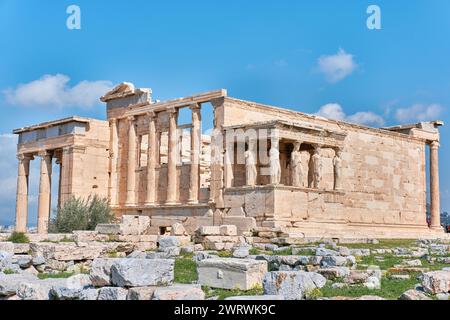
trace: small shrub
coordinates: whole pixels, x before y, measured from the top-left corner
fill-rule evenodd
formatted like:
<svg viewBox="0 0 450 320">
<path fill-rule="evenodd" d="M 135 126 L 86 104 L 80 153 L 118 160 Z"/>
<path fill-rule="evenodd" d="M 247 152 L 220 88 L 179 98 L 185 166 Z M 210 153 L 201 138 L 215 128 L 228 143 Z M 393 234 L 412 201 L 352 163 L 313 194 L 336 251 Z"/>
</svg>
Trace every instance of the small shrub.
<svg viewBox="0 0 450 320">
<path fill-rule="evenodd" d="M 81 198 L 72 197 L 61 207 L 56 210 L 55 217 L 51 219 L 49 226 L 49 231 L 52 233 L 69 233 L 78 230 L 94 230 L 98 223 L 111 223 L 114 219 L 114 215 L 110 209 L 107 199 L 103 199 L 96 196 L 89 197 L 85 200 Z"/>
<path fill-rule="evenodd" d="M 7 268 L 3 270 L 3 273 L 6 275 L 15 274 L 15 272 L 11 269 Z"/>
<path fill-rule="evenodd" d="M 8 237 L 8 241 L 15 243 L 29 243 L 30 241 L 28 237 L 25 233 L 21 232 L 13 232 L 9 238 Z"/>
</svg>

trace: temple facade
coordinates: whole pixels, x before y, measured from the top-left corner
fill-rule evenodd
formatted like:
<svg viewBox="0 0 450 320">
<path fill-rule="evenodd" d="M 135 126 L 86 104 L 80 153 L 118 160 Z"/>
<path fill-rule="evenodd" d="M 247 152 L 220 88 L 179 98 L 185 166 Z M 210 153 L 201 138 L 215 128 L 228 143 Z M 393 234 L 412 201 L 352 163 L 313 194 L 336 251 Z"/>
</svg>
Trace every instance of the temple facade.
<svg viewBox="0 0 450 320">
<path fill-rule="evenodd" d="M 202 225 L 236 224 L 240 234 L 254 229 L 270 231 L 281 228 L 291 235 L 339 237 L 343 236 L 404 237 L 413 238 L 444 233 L 440 223 L 439 175 L 438 153 L 440 139 L 438 127 L 444 123 L 437 121 L 383 128 L 372 128 L 228 97 L 224 89 L 163 102 L 153 101 L 151 89 L 136 89 L 131 83 L 122 83 L 100 99 L 106 103 L 107 121 L 74 117 L 14 130 L 19 137 L 16 227 L 18 231 L 26 231 L 30 160 L 40 160 L 40 174 L 38 216 L 38 231 L 44 234 L 47 230 L 51 205 L 52 163 L 60 164 L 58 205 L 63 205 L 71 196 L 84 197 L 95 194 L 108 198 L 111 208 L 118 215 L 150 215 L 152 232 L 161 233 L 175 222 L 181 222 L 189 232 Z M 213 128 L 207 136 L 203 127 L 202 114 L 213 115 Z M 431 216 L 427 222 L 427 193 L 429 197 Z M 188 123 L 179 123 L 180 113 L 188 117 Z"/>
</svg>

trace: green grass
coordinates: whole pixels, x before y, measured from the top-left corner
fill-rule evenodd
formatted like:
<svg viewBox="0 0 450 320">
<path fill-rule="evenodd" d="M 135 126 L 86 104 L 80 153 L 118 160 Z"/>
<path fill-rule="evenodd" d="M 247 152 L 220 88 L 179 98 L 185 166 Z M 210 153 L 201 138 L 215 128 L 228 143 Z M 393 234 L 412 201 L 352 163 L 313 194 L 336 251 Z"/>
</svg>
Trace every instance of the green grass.
<svg viewBox="0 0 450 320">
<path fill-rule="evenodd" d="M 263 254 L 264 251 L 260 250 L 256 248 L 253 247 L 249 249 L 249 254 L 252 255 L 258 255 Z"/>
<path fill-rule="evenodd" d="M 215 289 L 203 286 L 202 288 L 205 293 L 207 298 L 211 297 L 218 296 L 218 300 L 223 300 L 228 297 L 236 296 L 249 295 L 263 295 L 263 291 L 262 287 L 259 286 L 254 288 L 247 291 L 236 289 L 229 290 L 225 289 Z"/>
<path fill-rule="evenodd" d="M 351 249 L 389 249 L 399 247 L 409 247 L 416 246 L 417 242 L 417 240 L 411 239 L 380 239 L 378 244 L 362 243 L 340 244 L 339 245 L 339 246 L 343 246 L 348 248 Z"/>
<path fill-rule="evenodd" d="M 428 268 L 431 270 L 442 270 L 442 268 L 450 266 L 449 264 L 441 263 L 438 262 L 430 263 L 424 258 L 422 258 L 420 259 L 422 263 L 422 267 L 427 268 Z"/>
<path fill-rule="evenodd" d="M 272 255 L 276 255 L 285 256 L 292 255 L 292 247 L 289 247 L 285 248 L 281 250 L 273 251 L 268 254 Z"/>
<path fill-rule="evenodd" d="M 232 252 L 228 251 L 219 251 L 217 254 L 219 257 L 226 258 L 232 257 Z"/>
<path fill-rule="evenodd" d="M 28 237 L 25 233 L 21 232 L 18 232 L 14 231 L 10 236 L 8 239 L 8 241 L 15 243 L 29 243 L 30 241 Z"/>
<path fill-rule="evenodd" d="M 375 295 L 391 300 L 395 300 L 399 298 L 402 293 L 410 289 L 413 289 L 414 287 L 419 281 L 416 279 L 418 274 L 411 274 L 411 279 L 405 280 L 391 279 L 387 277 L 383 277 L 381 281 L 381 289 L 375 290 L 371 290 L 367 288 L 362 285 L 356 285 L 350 286 L 343 288 L 331 288 L 332 282 L 328 281 L 324 287 L 320 289 L 320 294 L 317 296 L 328 297 L 334 297 L 338 296 L 349 297 L 360 297 L 366 295 Z"/>
<path fill-rule="evenodd" d="M 42 280 L 44 279 L 57 278 L 57 279 L 62 278 L 68 278 L 74 275 L 76 273 L 72 272 L 60 272 L 58 273 L 42 273 L 38 274 L 38 278 Z"/>
<path fill-rule="evenodd" d="M 181 283 L 190 284 L 198 279 L 196 262 L 192 260 L 192 257 L 187 256 L 180 258 L 175 260 L 174 273 L 174 283 Z"/>
</svg>

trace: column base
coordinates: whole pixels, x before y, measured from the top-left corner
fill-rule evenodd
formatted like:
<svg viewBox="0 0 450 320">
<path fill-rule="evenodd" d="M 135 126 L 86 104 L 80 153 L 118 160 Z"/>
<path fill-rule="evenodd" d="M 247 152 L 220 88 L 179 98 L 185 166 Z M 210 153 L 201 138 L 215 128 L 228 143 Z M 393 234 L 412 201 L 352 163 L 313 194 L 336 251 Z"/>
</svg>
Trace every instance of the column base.
<svg viewBox="0 0 450 320">
<path fill-rule="evenodd" d="M 143 206 L 152 207 L 153 207 L 157 205 L 155 202 L 147 202 L 143 204 L 145 205 Z"/>
<path fill-rule="evenodd" d="M 171 205 L 169 206 L 174 205 L 180 205 L 180 203 L 175 201 L 168 201 L 163 204 L 167 205 Z"/>
<path fill-rule="evenodd" d="M 137 207 L 137 205 L 133 203 L 134 204 L 126 203 L 125 202 L 125 207 L 131 207 L 132 208 Z"/>
</svg>

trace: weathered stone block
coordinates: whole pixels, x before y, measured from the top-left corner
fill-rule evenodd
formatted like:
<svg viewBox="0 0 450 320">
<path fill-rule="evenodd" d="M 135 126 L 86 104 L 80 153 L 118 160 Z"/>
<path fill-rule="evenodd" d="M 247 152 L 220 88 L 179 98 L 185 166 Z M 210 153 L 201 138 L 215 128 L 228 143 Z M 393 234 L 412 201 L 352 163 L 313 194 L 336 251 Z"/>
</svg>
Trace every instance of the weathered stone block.
<svg viewBox="0 0 450 320">
<path fill-rule="evenodd" d="M 425 290 L 426 291 L 433 294 L 444 293 L 450 293 L 450 271 L 434 271 L 423 274 L 422 285 Z"/>
<path fill-rule="evenodd" d="M 111 275 L 111 268 L 113 264 L 117 259 L 102 258 L 98 258 L 93 260 L 90 272 L 90 278 L 93 286 L 98 287 L 107 286 L 111 285 L 110 277 Z"/>
<path fill-rule="evenodd" d="M 154 293 L 157 287 L 136 287 L 134 288 L 130 288 L 128 292 L 128 295 L 127 300 L 152 300 L 153 298 Z"/>
<path fill-rule="evenodd" d="M 118 224 L 98 224 L 94 230 L 100 234 L 111 235 L 116 235 L 120 234 L 120 225 Z"/>
<path fill-rule="evenodd" d="M 204 260 L 197 262 L 199 279 L 198 281 L 200 284 L 215 288 L 232 289 L 249 290 L 260 284 L 268 267 L 266 261 L 261 261 L 245 259 L 227 258 L 213 258 Z"/>
<path fill-rule="evenodd" d="M 225 236 L 237 236 L 237 227 L 234 225 L 223 225 L 219 227 L 220 235 Z"/>
<path fill-rule="evenodd" d="M 152 286 L 172 284 L 174 277 L 174 259 L 118 259 L 113 264 L 111 270 L 111 280 L 114 285 L 125 287 L 131 287 Z"/>
<path fill-rule="evenodd" d="M 306 298 L 314 289 L 323 287 L 327 281 L 322 275 L 313 272 L 295 271 L 274 271 L 266 274 L 263 281 L 264 294 L 273 295 L 282 295 L 287 300 L 301 300 Z"/>
<path fill-rule="evenodd" d="M 199 285 L 179 284 L 175 285 L 166 287 L 157 287 L 155 291 L 154 290 L 153 300 L 205 300 L 205 294 Z"/>
<path fill-rule="evenodd" d="M 104 287 L 100 289 L 99 288 L 99 292 L 97 300 L 112 300 L 116 301 L 121 300 L 125 300 L 127 299 L 128 291 L 127 289 L 118 287 Z"/>
</svg>

